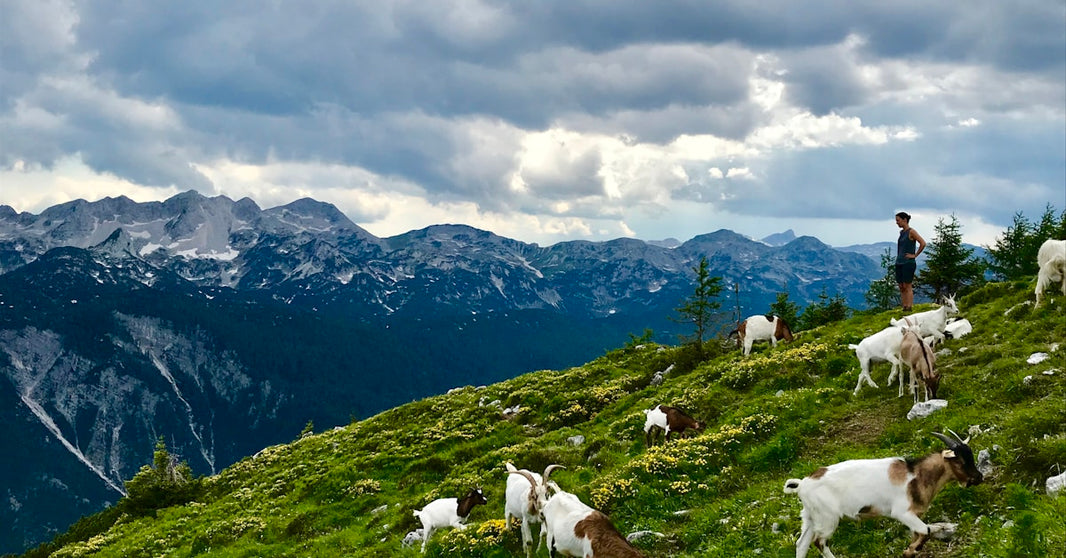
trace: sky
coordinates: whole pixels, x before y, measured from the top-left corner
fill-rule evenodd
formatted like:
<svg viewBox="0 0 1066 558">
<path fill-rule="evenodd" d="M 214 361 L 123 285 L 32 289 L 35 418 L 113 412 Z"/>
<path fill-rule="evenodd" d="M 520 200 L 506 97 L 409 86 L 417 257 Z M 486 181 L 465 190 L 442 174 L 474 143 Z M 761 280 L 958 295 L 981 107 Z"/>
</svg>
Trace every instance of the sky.
<svg viewBox="0 0 1066 558">
<path fill-rule="evenodd" d="M 435 224 L 460 223 L 542 246 L 566 240 L 689 238 L 724 228 L 758 239 L 787 229 L 838 246 L 896 240 L 895 212 L 905 210 L 928 241 L 938 220 L 958 218 L 965 243 L 991 245 L 1019 212 L 1036 221 L 1048 205 L 1066 210 L 1066 0 L 924 0 L 594 1 L 234 0 L 132 1 L 0 0 L 0 203 L 31 214 L 65 201 L 124 195 L 138 201 L 161 200 L 192 188 L 207 196 L 249 197 L 265 209 L 308 197 L 333 204 L 367 231 L 382 238 Z"/>
</svg>

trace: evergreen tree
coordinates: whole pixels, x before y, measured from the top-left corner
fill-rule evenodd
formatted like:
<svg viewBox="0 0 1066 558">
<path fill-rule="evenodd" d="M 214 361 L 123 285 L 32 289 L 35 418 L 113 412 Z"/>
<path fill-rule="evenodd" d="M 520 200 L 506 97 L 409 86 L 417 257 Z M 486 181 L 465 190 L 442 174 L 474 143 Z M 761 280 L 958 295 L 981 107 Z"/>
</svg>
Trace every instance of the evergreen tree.
<svg viewBox="0 0 1066 558">
<path fill-rule="evenodd" d="M 981 284 L 986 265 L 983 261 L 973 256 L 973 250 L 962 246 L 961 226 L 953 213 L 949 223 L 942 218 L 938 219 L 933 240 L 929 244 L 926 268 L 918 273 L 915 279 L 915 288 L 936 300 L 945 295 L 962 293 Z"/>
<path fill-rule="evenodd" d="M 881 256 L 880 266 L 885 270 L 884 276 L 871 282 L 870 286 L 865 295 L 865 300 L 869 309 L 876 311 L 885 311 L 899 306 L 901 302 L 899 289 L 895 279 L 894 266 L 894 260 L 891 249 L 887 248 Z"/>
<path fill-rule="evenodd" d="M 198 478 L 194 478 L 190 466 L 185 462 L 181 462 L 167 450 L 164 440 L 161 436 L 155 447 L 152 466 L 144 465 L 133 478 L 125 483 L 127 495 L 121 502 L 130 513 L 137 515 L 147 514 L 169 506 L 183 504 L 195 498 L 199 491 L 201 484 Z"/>
<path fill-rule="evenodd" d="M 1035 231 L 1033 225 L 1021 212 L 1017 212 L 1014 216 L 1013 224 L 1007 228 L 1002 237 L 997 237 L 995 246 L 986 248 L 989 255 L 989 269 L 1000 279 L 1016 279 L 1024 276 L 1033 275 L 1037 272 L 1036 259 L 1036 252 L 1033 248 Z"/>
<path fill-rule="evenodd" d="M 849 312 L 845 299 L 839 294 L 830 297 L 823 288 L 819 296 L 819 300 L 808 305 L 799 318 L 800 330 L 812 329 L 822 325 L 846 319 Z"/>
<path fill-rule="evenodd" d="M 792 328 L 799 328 L 799 305 L 789 300 L 789 295 L 787 291 L 787 284 L 784 284 L 782 292 L 777 293 L 777 299 L 770 307 L 771 313 L 781 318 Z"/>
<path fill-rule="evenodd" d="M 693 295 L 689 298 L 676 310 L 681 316 L 677 321 L 681 323 L 692 323 L 695 328 L 694 336 L 690 339 L 697 347 L 698 352 L 702 353 L 703 344 L 714 313 L 720 307 L 720 303 L 716 300 L 722 289 L 720 276 L 710 276 L 707 259 L 703 256 L 698 265 L 692 269 L 696 276 L 696 283 Z"/>
</svg>

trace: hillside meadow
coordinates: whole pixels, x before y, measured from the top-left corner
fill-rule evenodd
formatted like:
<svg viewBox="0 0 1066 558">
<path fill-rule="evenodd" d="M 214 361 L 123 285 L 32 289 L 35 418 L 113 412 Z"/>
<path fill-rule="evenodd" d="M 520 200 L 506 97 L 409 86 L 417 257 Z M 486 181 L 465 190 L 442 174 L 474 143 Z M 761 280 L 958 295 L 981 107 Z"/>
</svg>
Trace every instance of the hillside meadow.
<svg viewBox="0 0 1066 558">
<path fill-rule="evenodd" d="M 887 326 L 901 311 L 859 316 L 800 334 L 794 342 L 773 348 L 761 343 L 747 359 L 731 347 L 711 346 L 712 358 L 698 362 L 685 347 L 631 343 L 582 366 L 560 371 L 538 371 L 485 387 L 468 386 L 386 411 L 373 417 L 265 449 L 214 476 L 201 479 L 186 503 L 137 513 L 122 503 L 81 521 L 68 532 L 25 556 L 82 557 L 420 556 L 418 545 L 404 547 L 404 535 L 420 526 L 410 512 L 438 497 L 462 496 L 471 486 L 482 486 L 490 504 L 473 509 L 467 530 L 436 531 L 425 554 L 434 557 L 523 557 L 518 527 L 503 524 L 505 462 L 539 471 L 552 462 L 566 466 L 552 477 L 587 503 L 609 514 L 621 532 L 654 531 L 634 544 L 649 557 L 794 557 L 801 505 L 797 497 L 782 493 L 783 481 L 845 459 L 921 455 L 944 448 L 930 433 L 951 429 L 971 439 L 973 451 L 989 450 L 993 471 L 980 486 L 965 488 L 952 482 L 935 500 L 924 521 L 957 523 L 957 532 L 951 541 L 929 540 L 922 556 L 965 557 L 1062 556 L 1066 547 L 1066 494 L 1045 495 L 1045 479 L 1066 468 L 1066 346 L 1065 300 L 1056 293 L 1041 309 L 1032 308 L 1032 282 L 992 283 L 958 299 L 961 315 L 974 323 L 974 333 L 946 343 L 937 363 L 943 376 L 940 392 L 949 407 L 926 418 L 906 420 L 912 399 L 885 385 L 889 364 L 876 364 L 871 374 L 880 387 L 852 395 L 859 366 L 848 345 Z M 911 540 L 906 527 L 890 518 L 861 521 L 843 520 L 829 546 L 839 556 L 898 556 Z M 645 448 L 642 411 L 660 403 L 679 407 L 709 425 L 697 435 Z M 675 366 L 662 385 L 651 385 L 653 375 Z M 1026 361 L 1038 351 L 1051 356 L 1037 365 Z"/>
</svg>

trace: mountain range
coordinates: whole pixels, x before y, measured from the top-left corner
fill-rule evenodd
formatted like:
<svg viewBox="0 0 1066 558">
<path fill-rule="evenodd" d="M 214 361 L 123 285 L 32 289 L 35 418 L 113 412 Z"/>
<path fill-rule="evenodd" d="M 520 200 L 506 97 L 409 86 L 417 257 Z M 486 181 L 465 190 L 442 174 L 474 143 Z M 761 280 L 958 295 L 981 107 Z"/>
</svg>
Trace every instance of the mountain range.
<svg viewBox="0 0 1066 558">
<path fill-rule="evenodd" d="M 647 242 L 626 238 L 603 242 L 573 241 L 542 247 L 462 225 L 438 225 L 387 238 L 374 237 L 330 204 L 307 199 L 263 210 L 253 200 L 203 196 L 191 190 L 162 202 L 138 203 L 124 197 L 64 203 L 34 215 L 0 205 L 0 401 L 0 421 L 9 435 L 0 443 L 0 488 L 7 500 L 0 508 L 0 553 L 23 550 L 122 496 L 125 482 L 151 459 L 153 447 L 160 438 L 198 473 L 212 473 L 265 446 L 293 439 L 308 422 L 321 426 L 340 424 L 461 385 L 490 383 L 537 369 L 558 369 L 585 362 L 648 328 L 663 342 L 691 332 L 674 311 L 693 290 L 693 266 L 706 257 L 713 275 L 723 277 L 721 328 L 732 324 L 734 307 L 743 315 L 764 313 L 783 288 L 801 306 L 826 291 L 859 308 L 870 282 L 884 273 L 872 258 L 787 232 L 763 243 L 723 229 L 684 241 Z"/>
</svg>

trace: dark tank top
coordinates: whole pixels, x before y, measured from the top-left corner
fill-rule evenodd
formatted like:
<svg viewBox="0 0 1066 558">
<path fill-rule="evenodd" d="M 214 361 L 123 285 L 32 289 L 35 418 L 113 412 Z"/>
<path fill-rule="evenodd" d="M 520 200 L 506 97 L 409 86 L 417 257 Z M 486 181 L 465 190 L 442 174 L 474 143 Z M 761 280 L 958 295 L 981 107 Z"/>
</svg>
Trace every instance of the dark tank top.
<svg viewBox="0 0 1066 558">
<path fill-rule="evenodd" d="M 905 254 L 914 254 L 916 251 L 917 242 L 909 237 L 909 234 L 910 228 L 901 231 L 897 243 L 897 251 L 896 264 L 909 262 L 909 259 L 904 257 Z"/>
</svg>

